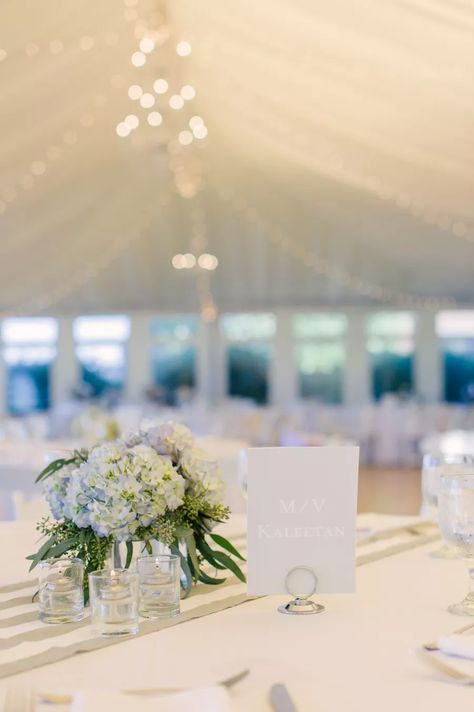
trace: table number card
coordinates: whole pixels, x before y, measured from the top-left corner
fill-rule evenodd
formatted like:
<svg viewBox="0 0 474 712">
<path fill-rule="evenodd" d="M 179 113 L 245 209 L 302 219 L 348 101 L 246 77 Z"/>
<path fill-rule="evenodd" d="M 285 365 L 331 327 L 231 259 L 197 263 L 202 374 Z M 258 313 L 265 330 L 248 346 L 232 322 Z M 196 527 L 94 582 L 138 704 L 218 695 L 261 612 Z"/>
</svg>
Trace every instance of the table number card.
<svg viewBox="0 0 474 712">
<path fill-rule="evenodd" d="M 318 578 L 317 593 L 351 592 L 355 591 L 355 545 L 359 448 L 351 446 L 327 447 L 287 448 L 254 448 L 246 451 L 244 462 L 247 472 L 248 516 L 248 594 L 255 595 L 287 593 L 285 582 L 288 572 L 295 567 L 305 566 L 313 569 Z"/>
</svg>

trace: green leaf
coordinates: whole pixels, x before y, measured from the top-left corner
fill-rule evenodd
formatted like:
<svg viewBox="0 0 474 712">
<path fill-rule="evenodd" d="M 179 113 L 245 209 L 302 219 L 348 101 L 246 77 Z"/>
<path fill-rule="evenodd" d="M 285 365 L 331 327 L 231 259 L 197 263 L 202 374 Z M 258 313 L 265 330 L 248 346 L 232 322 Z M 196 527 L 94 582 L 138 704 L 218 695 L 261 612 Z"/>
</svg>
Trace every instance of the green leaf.
<svg viewBox="0 0 474 712">
<path fill-rule="evenodd" d="M 244 574 L 241 570 L 239 566 L 227 555 L 222 552 L 218 551 L 213 551 L 214 558 L 221 562 L 225 567 L 235 574 L 236 577 L 243 582 L 246 582 L 246 578 Z"/>
<path fill-rule="evenodd" d="M 55 472 L 63 467 L 65 462 L 64 457 L 53 461 L 42 470 L 35 480 L 35 484 L 53 474 Z"/>
<path fill-rule="evenodd" d="M 188 553 L 190 557 L 194 569 L 197 575 L 200 568 L 197 555 L 195 538 L 192 532 L 190 535 L 186 536 L 185 541 L 188 549 Z"/>
<path fill-rule="evenodd" d="M 130 566 L 132 561 L 133 555 L 133 542 L 131 541 L 127 541 L 126 544 L 126 548 L 127 552 L 126 556 L 125 567 L 127 570 Z"/>
<path fill-rule="evenodd" d="M 57 544 L 51 548 L 48 552 L 48 558 L 58 558 L 75 546 L 77 546 L 77 541 L 74 537 L 74 539 L 67 539 Z"/>
<path fill-rule="evenodd" d="M 204 573 L 205 572 L 200 571 L 198 579 L 203 583 L 211 585 L 219 585 L 225 582 L 226 580 L 227 579 L 219 578 L 215 578 L 211 577 Z"/>
<path fill-rule="evenodd" d="M 67 465 L 77 462 L 78 456 L 77 452 L 73 457 L 65 458 L 60 458 L 51 462 L 47 467 L 42 470 L 36 479 L 35 484 L 47 478 Z M 81 462 L 83 459 L 81 455 Z"/>
<path fill-rule="evenodd" d="M 32 558 L 32 562 L 28 571 L 32 571 L 40 561 L 44 559 L 54 545 L 56 541 L 56 535 L 53 534 L 40 548 L 37 552 Z"/>
<path fill-rule="evenodd" d="M 180 557 L 181 567 L 185 577 L 186 581 L 185 592 L 185 596 L 188 595 L 192 587 L 193 581 L 193 576 L 187 561 L 179 549 L 179 545 L 173 543 L 170 547 L 170 551 L 174 554 Z"/>
<path fill-rule="evenodd" d="M 245 559 L 235 547 L 225 538 L 217 534 L 210 534 L 210 535 L 214 542 L 220 546 L 225 549 L 240 560 L 245 561 Z"/>
<path fill-rule="evenodd" d="M 196 536 L 196 543 L 199 550 L 208 563 L 209 563 L 217 569 L 224 570 L 227 566 L 223 566 L 215 559 L 213 551 L 207 544 L 203 538 Z"/>
</svg>

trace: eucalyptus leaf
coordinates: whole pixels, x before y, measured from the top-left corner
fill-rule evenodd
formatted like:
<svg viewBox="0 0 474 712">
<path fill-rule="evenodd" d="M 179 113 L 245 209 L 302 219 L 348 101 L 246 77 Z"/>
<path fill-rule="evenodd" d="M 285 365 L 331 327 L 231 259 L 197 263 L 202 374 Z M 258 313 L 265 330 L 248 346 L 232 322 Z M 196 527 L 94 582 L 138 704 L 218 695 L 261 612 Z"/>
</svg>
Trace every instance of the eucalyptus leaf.
<svg viewBox="0 0 474 712">
<path fill-rule="evenodd" d="M 219 585 L 225 582 L 226 580 L 227 579 L 219 578 L 213 578 L 204 573 L 205 572 L 200 571 L 198 579 L 203 583 L 211 585 Z"/>
<path fill-rule="evenodd" d="M 221 562 L 225 567 L 235 574 L 236 577 L 243 582 L 246 582 L 246 578 L 244 574 L 241 570 L 239 566 L 227 555 L 222 552 L 218 551 L 213 551 L 214 558 Z"/>
<path fill-rule="evenodd" d="M 192 587 L 193 581 L 193 576 L 187 561 L 179 549 L 179 545 L 173 543 L 170 547 L 170 552 L 180 557 L 181 567 L 184 574 L 186 580 L 186 584 L 185 589 L 187 595 Z"/>
<path fill-rule="evenodd" d="M 192 533 L 186 536 L 185 540 L 188 550 L 189 555 L 191 559 L 196 574 L 198 574 L 200 569 L 199 563 L 197 555 L 195 538 Z"/>
<path fill-rule="evenodd" d="M 220 535 L 216 534 L 210 534 L 210 535 L 214 542 L 220 546 L 225 549 L 233 555 L 243 561 L 245 561 L 245 559 L 235 547 L 225 538 Z"/>
<path fill-rule="evenodd" d="M 53 534 L 40 548 L 32 558 L 32 562 L 30 566 L 29 571 L 33 570 L 40 561 L 44 559 L 54 545 L 56 541 L 56 535 Z"/>
<path fill-rule="evenodd" d="M 77 539 L 67 539 L 57 544 L 51 548 L 48 552 L 48 558 L 58 558 L 69 550 L 77 545 Z"/>
<path fill-rule="evenodd" d="M 197 547 L 202 554 L 205 559 L 213 566 L 217 569 L 223 570 L 228 567 L 222 565 L 218 562 L 214 556 L 214 552 L 207 544 L 204 539 L 204 538 L 196 536 L 196 543 Z"/>
<path fill-rule="evenodd" d="M 133 542 L 131 541 L 127 541 L 126 544 L 126 548 L 127 552 L 126 556 L 125 567 L 127 570 L 130 566 L 132 561 L 133 555 Z"/>
<path fill-rule="evenodd" d="M 35 480 L 35 484 L 42 480 L 45 479 L 63 467 L 64 467 L 66 461 L 63 457 L 59 459 L 55 460 L 45 467 L 40 473 Z"/>
</svg>

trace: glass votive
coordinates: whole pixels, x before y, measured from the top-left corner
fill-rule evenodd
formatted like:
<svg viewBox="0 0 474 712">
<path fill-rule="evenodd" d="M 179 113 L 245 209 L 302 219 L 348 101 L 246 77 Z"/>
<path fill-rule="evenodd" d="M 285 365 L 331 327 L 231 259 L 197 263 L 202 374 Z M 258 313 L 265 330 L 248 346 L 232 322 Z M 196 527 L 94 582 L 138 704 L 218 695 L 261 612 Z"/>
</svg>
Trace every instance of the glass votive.
<svg viewBox="0 0 474 712">
<path fill-rule="evenodd" d="M 101 637 L 132 635 L 138 633 L 138 574 L 128 569 L 104 569 L 89 573 L 89 588 L 92 619 L 93 625 Z"/>
<path fill-rule="evenodd" d="M 84 603 L 83 588 L 84 566 L 82 560 L 75 558 L 48 559 L 39 563 L 39 601 L 40 619 L 47 623 L 67 623 L 80 621 L 84 615 Z"/>
<path fill-rule="evenodd" d="M 179 615 L 180 611 L 180 561 L 177 555 L 162 555 L 140 557 L 136 560 L 139 578 L 139 614 L 146 618 L 169 618 Z"/>
</svg>

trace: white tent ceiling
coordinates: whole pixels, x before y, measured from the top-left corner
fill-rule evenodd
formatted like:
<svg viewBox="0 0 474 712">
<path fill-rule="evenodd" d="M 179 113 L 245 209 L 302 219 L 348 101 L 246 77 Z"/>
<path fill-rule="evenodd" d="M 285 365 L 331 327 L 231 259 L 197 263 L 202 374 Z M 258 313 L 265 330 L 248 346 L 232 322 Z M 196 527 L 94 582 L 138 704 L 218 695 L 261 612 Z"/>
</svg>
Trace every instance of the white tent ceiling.
<svg viewBox="0 0 474 712">
<path fill-rule="evenodd" d="M 220 310 L 359 303 L 417 306 L 474 302 L 474 54 L 472 50 L 474 3 L 469 0 L 243 0 L 173 0 L 168 7 L 156 0 L 6 0 L 0 4 L 0 308 L 3 313 L 122 310 L 140 308 L 188 310 L 213 296 Z M 174 253 L 206 251 L 218 255 L 220 268 L 197 284 L 196 272 L 171 268 Z M 147 110 L 128 97 L 128 86 L 137 84 L 150 93 L 156 78 L 166 77 L 171 90 Z M 210 134 L 175 153 L 176 139 L 194 114 L 203 117 Z M 167 99 L 185 84 L 194 86 L 198 95 L 181 110 L 170 109 Z M 143 36 L 154 38 L 156 46 L 139 68 L 130 61 Z M 126 139 L 118 137 L 115 126 L 133 112 L 141 123 Z M 147 113 L 158 110 L 164 123 L 155 129 L 147 124 Z M 184 39 L 193 49 L 187 58 L 176 55 L 176 44 Z"/>
</svg>

